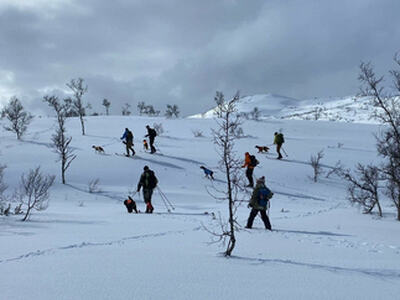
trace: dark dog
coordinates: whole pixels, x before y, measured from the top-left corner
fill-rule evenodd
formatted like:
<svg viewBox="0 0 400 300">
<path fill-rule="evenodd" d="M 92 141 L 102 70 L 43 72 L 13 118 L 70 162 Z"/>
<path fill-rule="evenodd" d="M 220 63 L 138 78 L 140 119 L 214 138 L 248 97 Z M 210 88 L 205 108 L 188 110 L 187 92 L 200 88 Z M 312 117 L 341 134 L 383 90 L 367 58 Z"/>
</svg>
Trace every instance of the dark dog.
<svg viewBox="0 0 400 300">
<path fill-rule="evenodd" d="M 212 178 L 210 179 L 214 180 L 213 174 L 214 172 L 210 170 L 203 166 L 200 166 L 201 170 L 202 168 L 204 172 L 206 177 L 208 178 Z"/>
<path fill-rule="evenodd" d="M 103 153 L 104 154 L 105 153 L 104 149 L 100 146 L 97 146 L 93 145 L 92 148 L 95 149 L 96 154 L 97 153 Z"/>
<path fill-rule="evenodd" d="M 144 139 L 143 142 L 143 146 L 146 151 L 150 148 L 149 147 L 146 139 Z"/>
<path fill-rule="evenodd" d="M 128 211 L 128 213 L 132 213 L 132 211 L 135 211 L 135 213 L 138 213 L 136 205 L 136 202 L 129 196 L 128 195 L 128 199 L 124 201 L 124 205 L 125 205 Z"/>
<path fill-rule="evenodd" d="M 254 147 L 258 149 L 258 153 L 266 152 L 266 153 L 268 152 L 270 148 L 266 146 L 259 146 L 257 145 Z"/>
</svg>

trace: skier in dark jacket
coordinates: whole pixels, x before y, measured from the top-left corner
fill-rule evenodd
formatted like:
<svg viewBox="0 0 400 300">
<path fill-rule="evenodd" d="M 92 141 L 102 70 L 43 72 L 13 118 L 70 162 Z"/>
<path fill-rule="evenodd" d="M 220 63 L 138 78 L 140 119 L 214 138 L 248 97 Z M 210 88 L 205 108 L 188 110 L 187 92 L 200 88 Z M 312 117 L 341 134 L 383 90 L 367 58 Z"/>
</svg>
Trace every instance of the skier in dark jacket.
<svg viewBox="0 0 400 300">
<path fill-rule="evenodd" d="M 271 198 L 273 194 L 265 185 L 265 178 L 263 175 L 261 178 L 257 179 L 255 188 L 252 194 L 252 196 L 248 206 L 252 208 L 247 223 L 246 228 L 251 229 L 255 218 L 259 211 L 264 224 L 266 229 L 272 230 L 271 224 L 268 216 L 266 212 L 269 199 Z"/>
<path fill-rule="evenodd" d="M 276 150 L 278 154 L 278 155 L 277 159 L 281 159 L 284 157 L 281 154 L 280 150 L 284 142 L 284 138 L 282 133 L 275 132 L 274 135 L 274 144 L 276 144 L 277 145 Z"/>
<path fill-rule="evenodd" d="M 144 171 L 141 176 L 137 187 L 137 192 L 140 192 L 140 189 L 143 188 L 143 195 L 144 201 L 146 204 L 146 213 L 152 213 L 154 208 L 153 207 L 151 203 L 151 199 L 154 188 L 157 186 L 158 181 L 153 171 L 148 168 L 150 167 L 146 166 L 145 165 L 144 170 Z"/>
<path fill-rule="evenodd" d="M 145 137 L 149 137 L 150 146 L 151 152 L 149 153 L 154 153 L 156 152 L 156 148 L 154 146 L 154 141 L 157 134 L 154 128 L 150 128 L 150 126 L 148 125 L 146 126 L 148 133 Z"/>
<path fill-rule="evenodd" d="M 121 136 L 121 140 L 125 139 L 126 140 L 122 142 L 126 145 L 126 152 L 127 152 L 126 156 L 130 157 L 130 153 L 129 150 L 133 151 L 132 152 L 132 156 L 136 155 L 135 154 L 135 152 L 133 148 L 133 135 L 131 131 L 127 128 L 125 128 L 125 131 L 122 137 Z"/>
</svg>

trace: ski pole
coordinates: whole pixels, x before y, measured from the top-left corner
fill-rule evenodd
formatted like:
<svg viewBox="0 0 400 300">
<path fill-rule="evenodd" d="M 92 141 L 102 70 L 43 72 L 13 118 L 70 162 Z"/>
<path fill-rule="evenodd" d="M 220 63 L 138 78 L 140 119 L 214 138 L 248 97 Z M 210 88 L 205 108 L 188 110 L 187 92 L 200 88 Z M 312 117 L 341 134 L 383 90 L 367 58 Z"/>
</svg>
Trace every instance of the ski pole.
<svg viewBox="0 0 400 300">
<path fill-rule="evenodd" d="M 288 155 L 282 146 L 281 148 L 282 150 L 286 156 L 287 158 L 288 156 Z"/>
<path fill-rule="evenodd" d="M 172 209 L 173 210 L 175 209 L 171 202 L 170 202 L 164 193 L 159 189 L 160 194 L 166 203 L 168 203 L 168 204 Z"/>
<path fill-rule="evenodd" d="M 160 196 L 168 212 L 170 212 L 170 209 L 167 204 L 165 200 L 161 195 L 160 193 Z"/>
<path fill-rule="evenodd" d="M 175 208 L 166 196 L 157 185 L 157 188 L 160 194 L 170 206 L 172 209 L 173 210 L 175 210 Z"/>
<path fill-rule="evenodd" d="M 163 192 L 163 194 L 166 200 L 169 204 L 171 206 L 172 210 L 175 210 L 175 207 L 174 206 L 166 196 Z"/>
<path fill-rule="evenodd" d="M 170 210 L 163 196 L 162 195 L 162 194 L 158 188 L 158 190 L 160 195 L 160 199 L 161 198 L 163 202 L 165 207 L 166 207 L 167 211 L 170 212 Z"/>
</svg>

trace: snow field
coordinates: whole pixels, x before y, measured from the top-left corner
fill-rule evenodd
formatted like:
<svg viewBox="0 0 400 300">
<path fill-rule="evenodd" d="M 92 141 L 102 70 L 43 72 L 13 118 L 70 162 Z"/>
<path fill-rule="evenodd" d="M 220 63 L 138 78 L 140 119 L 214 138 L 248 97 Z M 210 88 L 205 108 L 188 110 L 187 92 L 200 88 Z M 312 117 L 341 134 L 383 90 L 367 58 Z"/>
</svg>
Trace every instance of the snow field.
<svg viewBox="0 0 400 300">
<path fill-rule="evenodd" d="M 348 168 L 357 162 L 366 163 L 377 161 L 373 133 L 379 129 L 376 125 L 284 120 L 247 121 L 243 126 L 244 133 L 251 136 L 237 141 L 237 154 L 241 159 L 246 151 L 256 155 L 261 164 L 254 170 L 257 177 L 265 174 L 267 185 L 275 194 L 271 203 L 270 217 L 274 232 L 264 231 L 260 218 L 256 217 L 253 230 L 243 230 L 238 233 L 234 257 L 226 259 L 218 254 L 224 249 L 210 243 L 210 235 L 203 228 L 218 228 L 210 213 L 227 215 L 227 203 L 218 202 L 206 192 L 212 186 L 199 167 L 204 165 L 215 170 L 216 186 L 222 188 L 224 184 L 223 174 L 217 169 L 218 159 L 209 129 L 216 125 L 213 119 L 190 119 L 168 120 L 160 118 L 102 116 L 86 118 L 87 136 L 81 136 L 78 119 L 69 119 L 67 126 L 77 157 L 66 174 L 67 185 L 60 184 L 59 164 L 49 145 L 54 122 L 52 118 L 36 118 L 22 142 L 17 142 L 12 134 L 2 131 L 0 162 L 8 165 L 5 178 L 11 189 L 17 186 L 21 173 L 40 164 L 43 172 L 57 175 L 56 183 L 51 192 L 50 206 L 46 211 L 33 213 L 29 222 L 22 223 L 17 216 L 0 217 L 0 298 L 9 299 L 290 299 L 397 299 L 400 279 L 400 228 L 389 202 L 384 202 L 385 218 L 363 215 L 346 201 L 346 184 L 334 175 L 315 183 L 308 177 L 313 175 L 308 162 L 311 156 L 323 148 L 325 155 L 322 161 L 327 171 L 339 160 Z M 169 214 L 156 190 L 153 198 L 156 215 L 127 214 L 122 202 L 135 187 L 145 164 L 154 170 L 159 180 L 159 187 L 177 208 Z M 156 139 L 157 155 L 151 155 L 143 151 L 141 141 L 145 133 L 145 124 L 162 123 L 165 133 Z M 272 145 L 273 132 L 280 129 L 285 133 L 285 149 L 289 156 L 278 162 L 273 146 L 268 154 L 257 154 L 254 145 Z M 134 132 L 136 156 L 132 159 L 114 155 L 126 151 L 119 139 L 126 126 Z M 244 202 L 238 211 L 238 223 L 245 225 L 249 211 Z M 101 193 L 88 193 L 88 181 L 99 178 Z M 107 153 L 101 156 L 93 151 L 92 145 L 102 145 Z M 142 200 L 137 193 L 134 197 L 140 210 L 145 210 Z M 202 130 L 205 137 L 195 138 L 191 130 Z"/>
</svg>

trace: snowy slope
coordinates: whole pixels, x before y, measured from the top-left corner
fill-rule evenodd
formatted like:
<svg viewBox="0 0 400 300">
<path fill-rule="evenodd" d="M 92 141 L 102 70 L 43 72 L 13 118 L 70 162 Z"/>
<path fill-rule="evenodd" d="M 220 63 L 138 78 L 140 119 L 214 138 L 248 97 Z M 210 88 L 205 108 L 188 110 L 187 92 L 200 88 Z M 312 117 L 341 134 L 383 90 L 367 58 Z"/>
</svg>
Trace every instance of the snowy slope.
<svg viewBox="0 0 400 300">
<path fill-rule="evenodd" d="M 261 111 L 261 117 L 266 117 L 275 116 L 279 115 L 282 109 L 289 107 L 294 107 L 300 104 L 300 101 L 296 99 L 278 95 L 272 94 L 266 94 L 262 95 L 258 95 L 248 96 L 243 97 L 238 101 L 237 108 L 238 112 L 249 113 L 256 107 Z M 216 108 L 214 108 L 202 114 L 196 114 L 190 118 L 213 118 L 215 115 Z"/>
<path fill-rule="evenodd" d="M 239 113 L 250 113 L 254 108 L 258 108 L 260 112 L 260 119 L 277 119 L 308 120 L 333 121 L 356 123 L 377 124 L 377 121 L 370 117 L 375 109 L 369 97 L 354 97 L 356 96 L 342 97 L 316 98 L 305 100 L 300 100 L 272 94 L 247 96 L 240 99 L 237 108 Z M 190 118 L 213 118 L 215 115 L 216 107 L 202 114 L 196 114 Z"/>
<path fill-rule="evenodd" d="M 272 119 L 259 122 L 249 121 L 243 124 L 244 133 L 250 136 L 237 141 L 236 147 L 239 158 L 247 151 L 255 153 L 254 144 L 271 145 L 273 132 L 282 128 L 286 138 L 285 149 L 289 156 L 282 161 L 275 160 L 275 152 L 257 156 L 261 163 L 255 170 L 255 176 L 266 175 L 268 185 L 275 194 L 271 204 L 270 218 L 274 231 L 265 231 L 258 216 L 253 229 L 238 232 L 234 257 L 226 259 L 217 254 L 223 250 L 216 244 L 209 244 L 211 237 L 204 227 L 217 230 L 219 226 L 213 219 L 211 213 L 227 216 L 227 204 L 211 197 L 207 190 L 213 191 L 211 182 L 203 177 L 200 165 L 205 165 L 215 170 L 215 187 L 224 188 L 224 175 L 217 169 L 218 159 L 210 134 L 215 121 L 211 119 L 190 119 L 168 120 L 158 118 L 102 116 L 86 118 L 87 136 L 81 136 L 78 119 L 69 119 L 67 125 L 77 157 L 66 174 L 68 185 L 60 184 L 59 164 L 49 145 L 55 119 L 36 118 L 23 140 L 18 142 L 12 134 L 1 129 L 0 162 L 8 165 L 5 178 L 11 189 L 17 186 L 21 173 L 40 164 L 43 172 L 57 175 L 56 184 L 52 189 L 50 206 L 46 211 L 34 212 L 29 222 L 22 223 L 19 216 L 0 217 L 0 287 L 2 299 L 290 299 L 398 299 L 400 276 L 400 224 L 394 220 L 394 210 L 390 203 L 384 202 L 385 218 L 365 215 L 346 201 L 346 185 L 338 177 L 322 178 L 317 184 L 311 181 L 312 170 L 308 163 L 310 155 L 324 149 L 324 170 L 328 171 L 338 160 L 350 168 L 356 162 L 378 161 L 373 134 L 379 128 L 375 125 Z M 155 215 L 128 214 L 122 203 L 128 193 L 132 195 L 144 165 L 149 165 L 156 173 L 160 187 L 177 209 L 168 214 L 158 191 L 154 195 Z M 155 142 L 160 154 L 153 155 L 143 151 L 140 142 L 145 133 L 145 124 L 162 123 L 165 131 Z M 114 155 L 125 151 L 119 139 L 126 126 L 134 131 L 137 156 L 133 159 Z M 238 222 L 244 226 L 249 212 L 245 202 L 238 210 Z M 99 177 L 101 193 L 88 193 L 88 182 Z M 93 152 L 91 145 L 102 145 L 107 153 L 101 156 Z M 145 206 L 137 193 L 134 198 L 143 212 Z M 204 137 L 194 138 L 192 130 L 202 130 Z M 244 201 L 250 194 L 242 194 Z"/>
<path fill-rule="evenodd" d="M 371 98 L 367 97 L 346 97 L 342 98 L 318 98 L 311 100 L 307 100 L 301 101 L 301 105 L 297 107 L 291 107 L 283 109 L 279 117 L 286 119 L 303 120 L 339 121 L 342 122 L 358 123 L 375 124 L 379 123 L 375 119 L 371 117 L 376 108 L 373 106 Z"/>
</svg>

